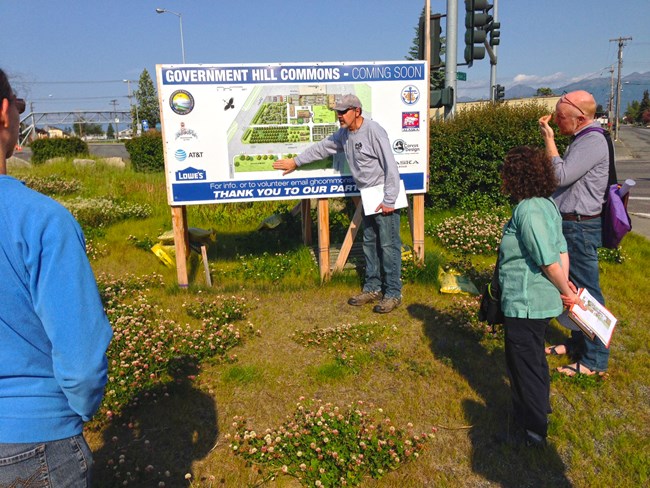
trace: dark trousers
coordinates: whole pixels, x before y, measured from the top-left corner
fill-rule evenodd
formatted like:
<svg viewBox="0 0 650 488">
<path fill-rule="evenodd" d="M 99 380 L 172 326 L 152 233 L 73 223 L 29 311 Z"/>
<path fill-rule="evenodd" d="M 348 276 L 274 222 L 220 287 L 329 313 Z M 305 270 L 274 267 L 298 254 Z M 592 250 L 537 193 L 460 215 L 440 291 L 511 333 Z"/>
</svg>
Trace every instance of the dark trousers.
<svg viewBox="0 0 650 488">
<path fill-rule="evenodd" d="M 515 423 L 524 429 L 529 430 L 543 437 L 547 436 L 547 416 L 550 411 L 550 377 L 544 347 L 545 333 L 550 319 L 526 319 L 505 317 L 505 350 L 507 367 L 512 391 Z"/>
</svg>

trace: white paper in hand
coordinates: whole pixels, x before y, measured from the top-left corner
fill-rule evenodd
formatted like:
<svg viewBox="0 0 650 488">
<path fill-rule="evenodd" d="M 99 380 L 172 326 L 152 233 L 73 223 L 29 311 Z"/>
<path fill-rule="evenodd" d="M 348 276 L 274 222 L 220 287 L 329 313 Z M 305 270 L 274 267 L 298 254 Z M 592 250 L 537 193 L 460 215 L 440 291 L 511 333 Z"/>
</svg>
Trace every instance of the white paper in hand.
<svg viewBox="0 0 650 488">
<path fill-rule="evenodd" d="M 384 196 L 384 185 L 383 184 L 360 189 L 360 192 L 365 215 L 370 215 L 380 213 L 375 209 L 383 202 Z M 408 206 L 408 202 L 405 189 L 404 182 L 400 178 L 399 187 L 399 191 L 394 209 L 404 208 Z"/>
</svg>

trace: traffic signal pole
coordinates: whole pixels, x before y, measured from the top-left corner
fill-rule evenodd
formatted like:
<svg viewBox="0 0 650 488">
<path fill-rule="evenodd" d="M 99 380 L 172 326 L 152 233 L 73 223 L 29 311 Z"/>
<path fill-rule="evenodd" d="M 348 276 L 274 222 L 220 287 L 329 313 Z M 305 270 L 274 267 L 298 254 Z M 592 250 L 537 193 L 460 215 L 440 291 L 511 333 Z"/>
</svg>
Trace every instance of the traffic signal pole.
<svg viewBox="0 0 650 488">
<path fill-rule="evenodd" d="M 491 66 L 490 73 L 491 101 L 494 103 L 496 100 L 495 89 L 497 82 L 497 45 L 491 46 L 487 39 L 485 42 L 486 49 L 490 58 L 490 62 Z M 498 22 L 498 0 L 493 0 L 493 16 L 494 22 Z"/>
<path fill-rule="evenodd" d="M 447 19 L 446 46 L 445 67 L 445 87 L 451 87 L 453 100 L 451 105 L 445 107 L 445 111 L 444 116 L 446 120 L 453 118 L 455 111 L 455 104 L 457 81 L 457 62 L 456 58 L 457 48 L 458 3 L 458 0 L 447 0 Z"/>
</svg>

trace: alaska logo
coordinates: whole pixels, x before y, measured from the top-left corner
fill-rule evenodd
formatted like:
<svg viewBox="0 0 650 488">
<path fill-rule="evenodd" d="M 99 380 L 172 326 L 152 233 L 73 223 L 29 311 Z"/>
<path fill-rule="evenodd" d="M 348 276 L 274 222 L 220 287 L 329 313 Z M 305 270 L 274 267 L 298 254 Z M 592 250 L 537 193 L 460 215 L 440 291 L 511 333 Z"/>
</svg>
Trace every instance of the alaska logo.
<svg viewBox="0 0 650 488">
<path fill-rule="evenodd" d="M 420 116 L 419 112 L 402 112 L 402 131 L 419 131 L 420 127 Z"/>
<path fill-rule="evenodd" d="M 206 171 L 198 169 L 191 167 L 189 167 L 182 170 L 180 170 L 175 173 L 176 181 L 189 181 L 206 180 Z"/>
</svg>

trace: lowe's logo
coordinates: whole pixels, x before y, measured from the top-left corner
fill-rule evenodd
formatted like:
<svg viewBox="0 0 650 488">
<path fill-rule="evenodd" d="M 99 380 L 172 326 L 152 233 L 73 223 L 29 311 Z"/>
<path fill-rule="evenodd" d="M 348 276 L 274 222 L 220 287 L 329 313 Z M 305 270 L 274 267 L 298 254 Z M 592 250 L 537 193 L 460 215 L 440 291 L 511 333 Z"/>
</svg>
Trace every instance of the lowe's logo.
<svg viewBox="0 0 650 488">
<path fill-rule="evenodd" d="M 179 161 L 183 161 L 187 158 L 187 154 L 184 150 L 180 149 L 177 149 L 175 153 L 175 158 Z"/>
<path fill-rule="evenodd" d="M 175 173 L 176 179 L 178 181 L 189 181 L 206 180 L 206 171 L 197 169 L 192 167 L 188 167 L 187 169 L 180 170 Z"/>
</svg>

